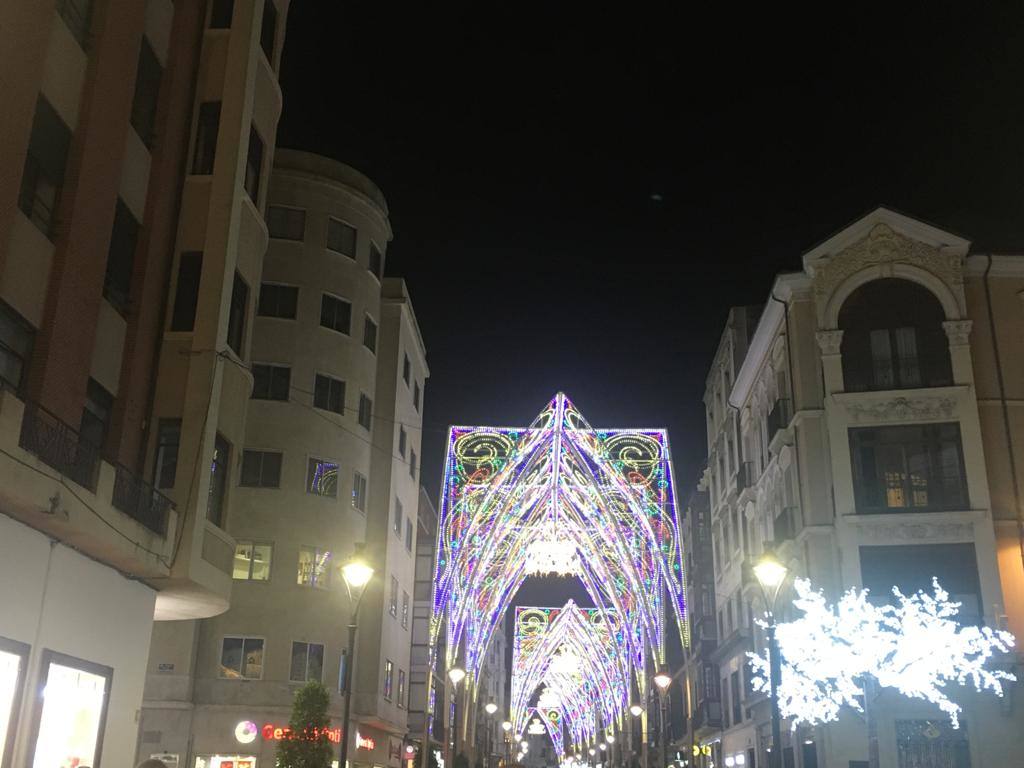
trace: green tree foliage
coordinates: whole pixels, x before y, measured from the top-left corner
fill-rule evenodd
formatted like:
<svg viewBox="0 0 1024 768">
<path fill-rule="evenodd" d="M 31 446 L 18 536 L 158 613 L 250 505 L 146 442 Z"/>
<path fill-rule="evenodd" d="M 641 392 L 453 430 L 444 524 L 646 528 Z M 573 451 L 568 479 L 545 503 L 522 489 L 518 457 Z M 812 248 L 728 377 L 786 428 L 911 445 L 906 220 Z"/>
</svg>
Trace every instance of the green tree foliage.
<svg viewBox="0 0 1024 768">
<path fill-rule="evenodd" d="M 278 768 L 330 768 L 334 749 L 328 737 L 329 724 L 328 709 L 330 698 L 329 692 L 320 682 L 310 681 L 296 692 L 289 724 L 289 734 L 279 742 L 277 749 L 276 762 Z"/>
</svg>

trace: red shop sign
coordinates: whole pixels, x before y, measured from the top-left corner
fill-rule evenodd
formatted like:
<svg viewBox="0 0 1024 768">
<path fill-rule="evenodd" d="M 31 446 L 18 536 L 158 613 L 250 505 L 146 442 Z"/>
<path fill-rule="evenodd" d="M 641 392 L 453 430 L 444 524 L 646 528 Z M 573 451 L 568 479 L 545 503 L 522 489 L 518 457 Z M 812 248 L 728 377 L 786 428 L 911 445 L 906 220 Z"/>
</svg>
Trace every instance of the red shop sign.
<svg viewBox="0 0 1024 768">
<path fill-rule="evenodd" d="M 296 733 L 286 726 L 278 726 L 268 723 L 262 727 L 261 732 L 263 739 L 269 741 L 292 740 L 317 740 L 323 737 L 334 743 L 340 743 L 342 732 L 341 728 L 320 728 L 304 729 L 302 733 Z"/>
</svg>

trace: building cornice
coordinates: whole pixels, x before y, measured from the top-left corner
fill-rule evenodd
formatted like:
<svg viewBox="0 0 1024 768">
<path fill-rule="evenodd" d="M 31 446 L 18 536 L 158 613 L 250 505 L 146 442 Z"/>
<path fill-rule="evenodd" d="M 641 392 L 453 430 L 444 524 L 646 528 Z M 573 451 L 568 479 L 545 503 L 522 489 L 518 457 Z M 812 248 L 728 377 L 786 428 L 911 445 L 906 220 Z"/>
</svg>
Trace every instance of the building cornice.
<svg viewBox="0 0 1024 768">
<path fill-rule="evenodd" d="M 984 276 L 991 259 L 991 269 L 988 274 L 992 277 L 1024 278 L 1024 255 L 971 254 L 965 261 L 964 270 L 965 274 L 972 277 Z"/>
</svg>

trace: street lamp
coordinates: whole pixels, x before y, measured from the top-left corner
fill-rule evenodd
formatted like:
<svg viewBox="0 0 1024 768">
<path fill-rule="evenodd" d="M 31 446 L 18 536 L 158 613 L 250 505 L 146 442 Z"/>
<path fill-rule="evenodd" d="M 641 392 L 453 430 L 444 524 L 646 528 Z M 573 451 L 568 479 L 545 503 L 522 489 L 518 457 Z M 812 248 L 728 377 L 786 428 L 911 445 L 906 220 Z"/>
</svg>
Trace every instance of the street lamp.
<svg viewBox="0 0 1024 768">
<path fill-rule="evenodd" d="M 357 628 L 357 617 L 359 606 L 367 585 L 374 575 L 374 569 L 363 556 L 363 543 L 358 543 L 352 556 L 341 569 L 348 596 L 351 613 L 348 629 L 347 664 L 346 664 L 344 685 L 346 694 L 342 727 L 342 737 L 339 749 L 339 768 L 346 768 L 348 745 L 350 738 L 350 721 L 355 653 L 355 640 Z"/>
<path fill-rule="evenodd" d="M 771 553 L 765 553 L 752 569 L 761 589 L 769 621 L 767 629 L 769 647 L 772 748 L 769 752 L 769 768 L 781 768 L 781 719 L 778 698 L 778 689 L 781 679 L 781 662 L 776 635 L 776 601 L 788 574 L 788 568 Z"/>
<path fill-rule="evenodd" d="M 632 703 L 629 708 L 630 713 L 634 717 L 639 717 L 643 712 L 643 707 L 638 703 Z"/>
<path fill-rule="evenodd" d="M 484 709 L 488 717 L 486 732 L 486 752 L 484 764 L 486 768 L 490 768 L 492 752 L 493 752 L 493 717 L 498 708 L 497 704 L 491 698 L 485 706 Z"/>
<path fill-rule="evenodd" d="M 448 677 L 453 686 L 452 695 L 453 700 L 450 745 L 450 751 L 449 760 L 446 764 L 448 767 L 454 765 L 454 760 L 457 755 L 458 721 L 458 685 L 466 676 L 466 671 L 457 665 L 455 665 L 448 670 Z"/>
<path fill-rule="evenodd" d="M 672 677 L 669 673 L 666 666 L 662 665 L 653 677 L 653 681 L 659 692 L 660 713 L 660 736 L 661 768 L 667 768 L 667 730 L 666 725 L 667 699 L 668 689 L 672 681 Z"/>
</svg>

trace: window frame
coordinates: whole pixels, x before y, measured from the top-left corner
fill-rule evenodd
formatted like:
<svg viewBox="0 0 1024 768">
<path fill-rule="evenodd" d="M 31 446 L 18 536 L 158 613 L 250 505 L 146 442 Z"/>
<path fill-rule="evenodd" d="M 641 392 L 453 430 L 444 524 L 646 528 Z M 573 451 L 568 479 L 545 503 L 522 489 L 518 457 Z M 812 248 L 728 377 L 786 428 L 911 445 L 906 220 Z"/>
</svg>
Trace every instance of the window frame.
<svg viewBox="0 0 1024 768">
<path fill-rule="evenodd" d="M 129 122 L 138 137 L 151 153 L 155 145 L 156 133 L 155 129 L 160 90 L 163 82 L 164 68 L 147 36 L 143 33 L 141 40 Z M 155 74 L 151 66 L 156 65 L 155 89 L 153 80 L 144 82 L 142 74 L 149 76 Z"/>
<path fill-rule="evenodd" d="M 27 671 L 31 650 L 31 645 L 0 635 L 0 651 L 19 658 L 18 672 L 14 683 L 11 700 L 11 710 L 6 734 L 0 734 L 4 739 L 4 751 L 0 753 L 0 765 L 4 768 L 12 768 L 12 762 L 15 736 L 22 711 L 22 705 L 27 675 Z"/>
<path fill-rule="evenodd" d="M 358 512 L 364 515 L 366 514 L 366 507 L 368 492 L 368 480 L 359 470 L 354 470 L 353 479 L 353 484 L 352 507 Z M 362 480 L 362 494 L 357 494 L 357 488 L 359 484 L 358 480 Z M 357 505 L 357 499 L 362 503 Z"/>
<path fill-rule="evenodd" d="M 195 137 L 189 167 L 189 174 L 197 176 L 209 176 L 213 174 L 216 161 L 222 105 L 222 101 L 202 101 L 196 111 L 196 122 Z M 212 136 L 205 132 L 212 127 Z"/>
<path fill-rule="evenodd" d="M 218 679 L 225 680 L 240 681 L 263 680 L 265 676 L 267 648 L 266 636 L 238 635 L 221 635 L 220 658 L 218 665 Z M 242 657 L 241 666 L 239 670 L 239 678 L 232 677 L 222 674 L 224 653 L 224 642 L 230 639 L 242 640 Z M 262 662 L 260 665 L 260 677 L 246 677 L 242 672 L 245 666 L 245 642 L 250 641 L 257 641 L 261 642 Z"/>
<path fill-rule="evenodd" d="M 314 374 L 314 384 L 312 398 L 313 408 L 338 415 L 344 415 L 346 408 L 345 401 L 347 394 L 347 381 L 317 370 Z M 327 383 L 327 407 L 317 404 L 318 379 L 324 379 Z M 330 407 L 332 396 L 332 389 L 335 384 L 340 385 L 340 404 L 338 410 Z"/>
<path fill-rule="evenodd" d="M 368 263 L 367 270 L 379 282 L 383 282 L 384 264 L 384 251 L 378 247 L 375 241 L 371 237 L 368 252 Z M 374 269 L 374 256 L 375 252 L 377 256 L 377 270 Z"/>
<path fill-rule="evenodd" d="M 398 618 L 398 595 L 400 587 L 399 581 L 393 573 L 391 575 L 391 589 L 389 597 L 389 613 L 394 618 Z"/>
<path fill-rule="evenodd" d="M 243 188 L 252 203 L 259 209 L 259 197 L 262 186 L 262 178 L 264 161 L 266 154 L 266 143 L 258 131 L 254 123 L 251 123 L 249 137 L 246 150 L 245 163 L 243 171 Z M 268 5 L 271 0 L 264 0 Z"/>
<path fill-rule="evenodd" d="M 252 289 L 236 268 L 234 276 L 229 304 L 228 322 L 225 343 L 240 359 L 244 357 L 248 315 L 248 300 Z"/>
<path fill-rule="evenodd" d="M 306 589 L 311 589 L 319 591 L 328 591 L 332 590 L 333 575 L 331 571 L 331 565 L 334 559 L 334 550 L 310 545 L 300 544 L 299 549 L 299 557 L 296 561 L 296 586 Z M 322 554 L 328 555 L 329 563 L 325 565 L 322 578 L 317 579 L 315 573 L 311 572 L 310 582 L 306 584 L 299 580 L 300 575 L 301 557 L 304 551 L 312 551 L 314 564 Z"/>
<path fill-rule="evenodd" d="M 357 423 L 369 432 L 372 430 L 373 408 L 373 400 L 363 392 L 360 392 L 360 397 L 357 414 Z M 364 421 L 364 403 L 366 404 L 365 415 L 365 424 Z"/>
<path fill-rule="evenodd" d="M 296 206 L 292 206 L 276 204 L 269 204 L 264 215 L 268 230 L 268 238 L 288 242 L 304 242 L 305 237 L 307 214 L 307 209 Z M 270 222 L 272 211 L 287 211 L 301 214 L 301 232 L 297 238 L 283 236 L 276 233 Z"/>
<path fill-rule="evenodd" d="M 203 261 L 204 256 L 203 251 L 189 250 L 182 250 L 177 253 L 177 265 L 174 289 L 174 297 L 168 321 L 168 331 L 174 333 L 192 333 L 194 328 L 202 277 Z M 189 291 L 183 294 L 182 289 L 183 277 L 191 278 L 194 269 L 195 273 L 194 291 L 191 282 L 187 283 Z M 187 316 L 188 322 L 186 328 L 184 323 Z M 183 263 L 187 257 L 188 264 Z"/>
<path fill-rule="evenodd" d="M 280 489 L 283 470 L 283 452 L 278 450 L 242 447 L 242 460 L 239 466 L 239 487 L 258 489 Z M 257 483 L 245 483 L 245 468 L 247 456 L 259 456 L 259 477 Z M 267 456 L 278 456 L 278 462 L 276 484 L 272 485 L 264 483 L 265 460 Z"/>
<path fill-rule="evenodd" d="M 384 678 L 382 688 L 382 694 L 386 701 L 392 701 L 394 676 L 394 664 L 391 659 L 386 659 L 384 669 Z"/>
<path fill-rule="evenodd" d="M 358 253 L 358 236 L 359 228 L 344 219 L 329 214 L 325 232 L 325 249 L 332 253 L 344 256 L 355 261 Z M 352 253 L 332 247 L 331 242 L 331 226 L 333 222 L 352 231 Z"/>
<path fill-rule="evenodd" d="M 157 421 L 157 427 L 155 439 L 152 485 L 159 490 L 166 490 L 175 488 L 177 467 L 180 450 L 182 419 L 159 417 Z M 172 479 L 169 485 L 163 485 L 162 470 L 164 466 L 164 449 L 172 445 L 174 449 L 174 467 Z M 177 425 L 177 440 L 173 442 L 161 442 L 165 427 L 169 428 Z"/>
<path fill-rule="evenodd" d="M 336 460 L 310 454 L 307 457 L 305 477 L 305 490 L 307 494 L 321 498 L 337 500 L 337 478 L 341 471 L 341 462 Z M 327 494 L 317 493 L 311 490 L 311 481 L 310 468 L 314 462 L 322 464 L 332 464 L 335 468 L 335 481 L 333 494 Z"/>
<path fill-rule="evenodd" d="M 291 640 L 291 652 L 289 656 L 289 675 L 288 682 L 291 684 L 305 684 L 312 681 L 322 683 L 326 665 L 326 644 L 316 642 L 301 640 Z M 304 676 L 302 679 L 297 679 L 292 676 L 292 665 L 294 657 L 296 645 L 306 645 L 305 654 L 306 659 L 305 663 Z M 314 679 L 310 677 L 309 670 L 310 650 L 312 646 L 318 646 L 321 650 L 321 665 L 320 676 Z"/>
<path fill-rule="evenodd" d="M 264 579 L 253 578 L 253 570 L 255 562 L 255 557 L 249 557 L 248 574 L 245 579 L 234 576 L 234 567 L 232 573 L 232 581 L 242 581 L 256 583 L 268 583 L 272 580 L 274 559 L 274 543 L 271 541 L 248 539 L 237 539 L 235 557 L 237 557 L 237 551 L 240 546 L 248 544 L 254 552 L 256 546 L 263 546 L 269 548 L 269 559 L 267 565 L 267 577 Z"/>
<path fill-rule="evenodd" d="M 273 281 L 261 281 L 256 304 L 256 315 L 261 318 L 281 320 L 297 320 L 300 290 L 299 286 Z M 267 294 L 269 303 L 272 294 L 274 298 L 274 306 L 266 309 L 272 309 L 276 312 L 280 312 L 281 298 L 281 293 L 286 291 L 294 294 L 294 306 L 290 315 L 264 312 L 264 292 L 266 288 L 271 288 L 271 294 Z"/>
<path fill-rule="evenodd" d="M 376 356 L 379 331 L 379 326 L 368 313 L 364 315 L 364 330 L 362 342 L 363 347 L 367 349 L 372 354 Z"/>
<path fill-rule="evenodd" d="M 353 305 L 351 301 L 341 296 L 325 291 L 321 291 L 321 298 L 320 317 L 318 321 L 319 327 L 324 328 L 338 334 L 351 338 L 352 324 L 352 311 Z M 325 304 L 328 300 L 347 305 L 348 309 L 348 317 L 345 330 L 341 330 L 333 325 L 325 325 L 324 320 Z"/>
<path fill-rule="evenodd" d="M 266 402 L 288 402 L 290 399 L 290 382 L 292 369 L 290 365 L 285 364 L 262 362 L 253 362 L 251 365 L 251 372 L 253 376 L 253 387 L 250 395 L 250 399 Z M 285 396 L 282 398 L 274 397 L 275 389 L 274 375 L 276 371 L 287 371 L 287 386 Z M 257 378 L 256 373 L 258 369 L 269 369 L 268 374 L 268 397 L 257 396 Z"/>
</svg>

